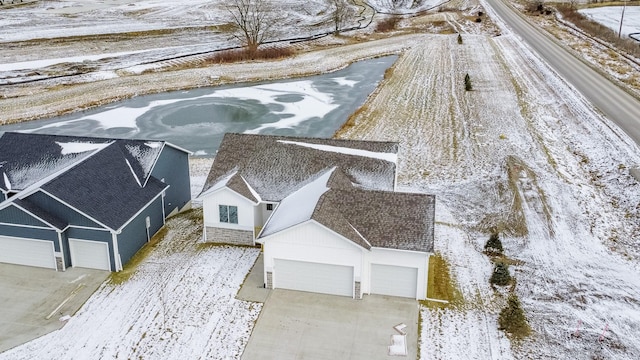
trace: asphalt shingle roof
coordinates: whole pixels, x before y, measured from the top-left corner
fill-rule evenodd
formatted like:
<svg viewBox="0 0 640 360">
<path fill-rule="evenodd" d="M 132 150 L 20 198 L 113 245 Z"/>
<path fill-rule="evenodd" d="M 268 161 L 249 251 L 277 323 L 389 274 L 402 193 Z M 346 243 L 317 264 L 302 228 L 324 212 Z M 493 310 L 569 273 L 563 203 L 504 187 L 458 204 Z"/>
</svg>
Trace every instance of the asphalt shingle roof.
<svg viewBox="0 0 640 360">
<path fill-rule="evenodd" d="M 132 170 L 128 161 L 119 146 L 112 144 L 78 165 L 69 170 L 42 186 L 42 189 L 114 230 L 118 229 L 123 225 L 137 212 L 168 186 L 151 176 L 146 186 L 142 187 Z"/>
<path fill-rule="evenodd" d="M 160 141 L 115 139 L 6 132 L 0 138 L 0 188 L 6 191 L 18 192 L 30 188 L 40 188 L 113 230 L 117 230 L 150 201 L 166 189 L 167 185 L 151 176 L 151 172 L 166 142 Z M 7 200 L 25 208 L 58 228 L 66 226 L 63 222 L 28 200 L 29 196 L 23 199 L 14 196 Z"/>
<path fill-rule="evenodd" d="M 394 190 L 396 162 L 371 157 L 322 150 L 290 143 L 295 142 L 310 144 L 326 145 L 338 148 L 362 150 L 374 153 L 394 155 L 398 152 L 398 144 L 394 142 L 380 142 L 294 137 L 229 133 L 224 136 L 202 192 L 208 190 L 235 169 L 259 195 L 264 201 L 280 201 L 298 188 L 311 177 L 326 169 L 337 166 L 346 178 L 358 187 L 386 190 Z"/>
<path fill-rule="evenodd" d="M 331 189 L 323 194 L 317 204 L 312 218 L 320 223 L 337 232 L 364 248 L 377 247 L 416 251 L 433 252 L 434 231 L 435 195 L 365 190 L 353 188 L 351 189 Z"/>
<path fill-rule="evenodd" d="M 13 202 L 20 207 L 41 219 L 55 228 L 59 230 L 63 230 L 68 226 L 67 222 L 61 219 L 41 208 L 27 199 L 15 199 Z"/>
<path fill-rule="evenodd" d="M 281 202 L 261 233 L 261 237 L 269 236 L 288 227 L 313 219 L 366 249 L 376 247 L 425 252 L 433 252 L 434 230 L 435 196 L 423 194 L 394 192 L 396 162 L 387 160 L 397 153 L 398 144 L 390 142 L 377 142 L 240 134 L 226 134 L 222 142 L 203 191 L 223 184 L 255 202 L 259 202 L 248 187 L 247 183 L 256 191 L 261 199 Z M 356 149 L 356 151 L 343 151 L 339 149 Z"/>
</svg>

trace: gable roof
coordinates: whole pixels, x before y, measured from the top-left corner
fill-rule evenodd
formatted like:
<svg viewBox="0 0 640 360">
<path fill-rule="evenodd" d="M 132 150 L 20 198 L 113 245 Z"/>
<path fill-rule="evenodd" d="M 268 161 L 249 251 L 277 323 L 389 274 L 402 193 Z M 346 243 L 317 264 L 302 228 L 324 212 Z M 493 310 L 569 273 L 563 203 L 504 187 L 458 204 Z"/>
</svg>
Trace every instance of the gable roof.
<svg viewBox="0 0 640 360">
<path fill-rule="evenodd" d="M 253 191 L 264 201 L 280 201 L 297 189 L 310 178 L 319 173 L 335 166 L 342 172 L 342 180 L 348 179 L 349 183 L 364 188 L 387 190 L 393 190 L 395 182 L 396 158 L 398 144 L 394 142 L 378 142 L 263 135 L 227 133 L 224 137 L 202 191 L 201 196 L 235 170 Z"/>
<path fill-rule="evenodd" d="M 127 157 L 119 146 L 112 144 L 90 158 L 43 185 L 42 190 L 101 223 L 113 230 L 117 230 L 144 206 L 169 186 L 152 177 L 148 179 L 146 186 L 142 186 Z"/>
<path fill-rule="evenodd" d="M 310 219 L 315 211 L 316 205 L 323 194 L 328 190 L 327 184 L 335 169 L 335 167 L 320 174 L 311 181 L 282 200 L 269 220 L 265 225 L 261 233 L 261 237 L 270 235 Z"/>
<path fill-rule="evenodd" d="M 164 147 L 168 145 L 185 152 L 189 152 L 162 141 L 131 140 L 18 133 L 6 132 L 0 138 L 0 189 L 18 194 L 0 203 L 0 207 L 13 203 L 24 208 L 40 218 L 55 217 L 29 201 L 29 196 L 39 189 L 112 230 L 117 230 L 122 226 L 145 205 L 163 192 L 168 186 L 150 175 Z M 64 225 L 60 219 L 47 220 L 58 229 Z"/>
<path fill-rule="evenodd" d="M 434 237 L 435 196 L 425 194 L 376 191 L 352 188 L 350 189 L 329 189 L 320 199 L 311 218 L 315 220 L 365 248 L 375 247 L 414 251 L 433 252 Z"/>
<path fill-rule="evenodd" d="M 327 177 L 325 173 L 313 182 L 283 200 L 264 227 L 259 237 L 262 238 L 309 220 L 314 220 L 341 235 L 365 249 L 376 247 L 412 251 L 433 252 L 434 239 L 435 195 L 368 190 L 355 188 L 339 189 L 326 187 Z"/>
</svg>

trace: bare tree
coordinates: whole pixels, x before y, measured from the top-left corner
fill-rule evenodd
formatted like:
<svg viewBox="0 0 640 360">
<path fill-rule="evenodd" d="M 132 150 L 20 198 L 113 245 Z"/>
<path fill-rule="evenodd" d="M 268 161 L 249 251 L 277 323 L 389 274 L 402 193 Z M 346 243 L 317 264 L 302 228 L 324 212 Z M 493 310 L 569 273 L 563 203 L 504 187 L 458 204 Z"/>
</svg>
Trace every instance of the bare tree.
<svg viewBox="0 0 640 360">
<path fill-rule="evenodd" d="M 329 0 L 330 5 L 333 9 L 332 17 L 334 25 L 334 33 L 338 34 L 348 21 L 348 19 L 353 17 L 356 13 L 354 6 L 351 0 Z"/>
<path fill-rule="evenodd" d="M 232 17 L 232 22 L 235 29 L 234 36 L 242 42 L 247 47 L 249 51 L 254 51 L 270 37 L 272 36 L 272 27 L 277 21 L 271 17 L 268 7 L 268 0 L 230 0 L 230 4 L 228 10 Z"/>
</svg>

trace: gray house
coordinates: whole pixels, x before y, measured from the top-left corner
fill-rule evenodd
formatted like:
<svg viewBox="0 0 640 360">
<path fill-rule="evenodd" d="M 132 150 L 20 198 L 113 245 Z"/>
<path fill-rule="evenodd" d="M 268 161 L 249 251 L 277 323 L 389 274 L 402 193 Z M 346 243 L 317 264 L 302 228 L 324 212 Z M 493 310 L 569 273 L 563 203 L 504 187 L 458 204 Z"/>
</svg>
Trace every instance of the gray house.
<svg viewBox="0 0 640 360">
<path fill-rule="evenodd" d="M 0 262 L 49 268 L 61 271 L 72 266 L 118 271 L 164 225 L 165 219 L 190 205 L 190 186 L 188 162 L 189 152 L 166 142 L 14 133 L 7 132 L 0 137 Z"/>
</svg>

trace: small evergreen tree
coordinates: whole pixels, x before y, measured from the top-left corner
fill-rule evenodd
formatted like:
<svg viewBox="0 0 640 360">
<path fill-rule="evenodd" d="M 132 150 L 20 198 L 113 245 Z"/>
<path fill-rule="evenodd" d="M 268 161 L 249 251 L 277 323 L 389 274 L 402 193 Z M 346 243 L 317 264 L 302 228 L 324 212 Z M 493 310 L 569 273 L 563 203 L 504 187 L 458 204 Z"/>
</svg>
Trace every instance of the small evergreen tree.
<svg viewBox="0 0 640 360">
<path fill-rule="evenodd" d="M 463 42 L 463 38 L 462 40 L 461 34 L 458 34 L 457 38 L 457 42 L 458 44 L 462 44 Z"/>
<path fill-rule="evenodd" d="M 519 339 L 529 335 L 531 330 L 524 313 L 518 298 L 515 294 L 511 294 L 508 299 L 508 304 L 500 313 L 498 319 L 499 329 L 504 331 Z"/>
<path fill-rule="evenodd" d="M 501 255 L 503 251 L 503 247 L 501 242 L 499 238 L 499 234 L 497 232 L 493 232 L 495 233 L 492 233 L 489 239 L 486 243 L 484 248 L 487 253 Z"/>
<path fill-rule="evenodd" d="M 490 283 L 496 285 L 501 286 L 505 286 L 509 284 L 511 280 L 511 276 L 507 265 L 498 261 L 495 265 L 493 272 L 490 278 Z"/>
<path fill-rule="evenodd" d="M 466 91 L 470 91 L 472 90 L 472 86 L 470 77 L 468 73 L 465 76 L 464 80 L 465 84 L 465 89 Z"/>
</svg>

